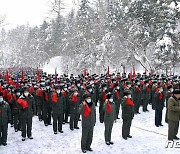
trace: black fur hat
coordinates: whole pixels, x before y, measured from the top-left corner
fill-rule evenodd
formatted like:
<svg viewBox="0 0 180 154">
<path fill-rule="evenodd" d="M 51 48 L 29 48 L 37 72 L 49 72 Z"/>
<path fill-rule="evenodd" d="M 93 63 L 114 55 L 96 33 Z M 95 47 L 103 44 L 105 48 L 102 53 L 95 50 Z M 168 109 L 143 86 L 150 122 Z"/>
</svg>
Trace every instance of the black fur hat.
<svg viewBox="0 0 180 154">
<path fill-rule="evenodd" d="M 173 94 L 180 94 L 180 89 L 174 89 L 173 92 Z"/>
<path fill-rule="evenodd" d="M 111 93 L 107 93 L 106 98 L 109 99 L 111 98 L 112 94 Z"/>
</svg>

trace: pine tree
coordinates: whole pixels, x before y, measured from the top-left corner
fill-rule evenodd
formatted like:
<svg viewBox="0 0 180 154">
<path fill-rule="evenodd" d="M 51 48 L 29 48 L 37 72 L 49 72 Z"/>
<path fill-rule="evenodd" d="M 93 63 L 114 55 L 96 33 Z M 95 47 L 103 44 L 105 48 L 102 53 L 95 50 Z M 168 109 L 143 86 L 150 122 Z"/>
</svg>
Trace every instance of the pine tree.
<svg viewBox="0 0 180 154">
<path fill-rule="evenodd" d="M 172 1 L 166 1 L 165 0 L 164 5 L 166 4 L 167 8 L 166 7 L 167 11 L 166 18 L 164 21 L 165 26 L 164 29 L 164 33 L 162 33 L 162 37 L 161 37 L 157 40 L 156 49 L 154 56 L 155 61 L 154 62 L 155 67 L 159 69 L 162 69 L 168 73 L 168 71 L 171 71 L 171 68 L 176 66 L 176 64 L 180 62 L 179 58 L 180 56 L 180 49 L 179 36 L 180 36 L 177 32 L 178 21 L 180 16 L 180 12 L 176 6 L 178 5 L 174 2 L 176 1 L 170 0 Z"/>
</svg>

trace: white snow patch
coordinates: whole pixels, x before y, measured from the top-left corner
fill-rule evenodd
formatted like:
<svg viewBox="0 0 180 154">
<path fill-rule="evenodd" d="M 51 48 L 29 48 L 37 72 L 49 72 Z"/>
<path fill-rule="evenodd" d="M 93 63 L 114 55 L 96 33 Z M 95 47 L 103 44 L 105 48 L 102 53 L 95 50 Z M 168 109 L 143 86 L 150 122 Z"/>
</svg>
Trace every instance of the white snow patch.
<svg viewBox="0 0 180 154">
<path fill-rule="evenodd" d="M 57 72 L 58 74 L 62 74 L 62 67 L 61 69 L 62 65 L 62 57 L 61 56 L 58 56 L 51 58 L 49 62 L 42 67 L 44 68 L 42 68 L 44 72 L 46 72 L 48 74 L 55 74 L 55 70 L 57 67 Z"/>
</svg>

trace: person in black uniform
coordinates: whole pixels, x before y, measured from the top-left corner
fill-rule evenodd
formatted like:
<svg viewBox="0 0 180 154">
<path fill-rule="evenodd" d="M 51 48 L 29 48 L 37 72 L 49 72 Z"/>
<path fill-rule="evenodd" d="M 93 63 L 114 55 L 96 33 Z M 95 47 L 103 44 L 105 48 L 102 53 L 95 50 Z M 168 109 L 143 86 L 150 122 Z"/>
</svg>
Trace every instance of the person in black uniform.
<svg viewBox="0 0 180 154">
<path fill-rule="evenodd" d="M 32 95 L 30 95 L 28 87 L 24 87 L 24 91 L 22 95 L 21 95 L 17 101 L 21 106 L 21 112 L 22 128 L 22 141 L 25 141 L 26 137 L 26 134 L 29 139 L 33 139 L 32 134 L 32 120 L 33 114 L 37 113 L 36 112 L 35 103 L 34 99 Z"/>
<path fill-rule="evenodd" d="M 6 146 L 7 144 L 7 135 L 8 127 L 8 123 L 11 122 L 11 112 L 10 107 L 8 103 L 4 101 L 3 97 L 3 93 L 1 91 L 0 94 L 0 145 L 3 144 L 1 145 Z"/>
</svg>

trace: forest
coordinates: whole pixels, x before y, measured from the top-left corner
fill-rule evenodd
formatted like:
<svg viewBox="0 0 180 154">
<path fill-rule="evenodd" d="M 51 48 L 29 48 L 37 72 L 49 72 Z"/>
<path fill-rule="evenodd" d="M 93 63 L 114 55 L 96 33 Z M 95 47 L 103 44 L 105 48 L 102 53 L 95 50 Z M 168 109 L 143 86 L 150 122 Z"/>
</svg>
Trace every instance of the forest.
<svg viewBox="0 0 180 154">
<path fill-rule="evenodd" d="M 45 19 L 42 24 L 33 27 L 28 25 L 20 25 L 12 29 L 6 29 L 6 26 L 3 26 L 4 20 L 2 16 L 0 18 L 0 67 L 6 68 L 11 67 L 26 67 L 39 68 L 48 63 L 51 58 L 57 56 L 62 56 L 63 72 L 67 73 L 67 70 L 75 74 L 85 69 L 92 73 L 100 73 L 105 70 L 109 66 L 115 71 L 120 71 L 124 67 L 141 66 L 148 71 L 154 71 L 161 70 L 165 73 L 170 73 L 180 67 L 180 0 L 80 0 L 79 4 L 76 9 L 72 9 L 67 15 L 63 15 L 64 7 L 64 0 L 53 0 L 49 15 L 49 18 Z"/>
</svg>

